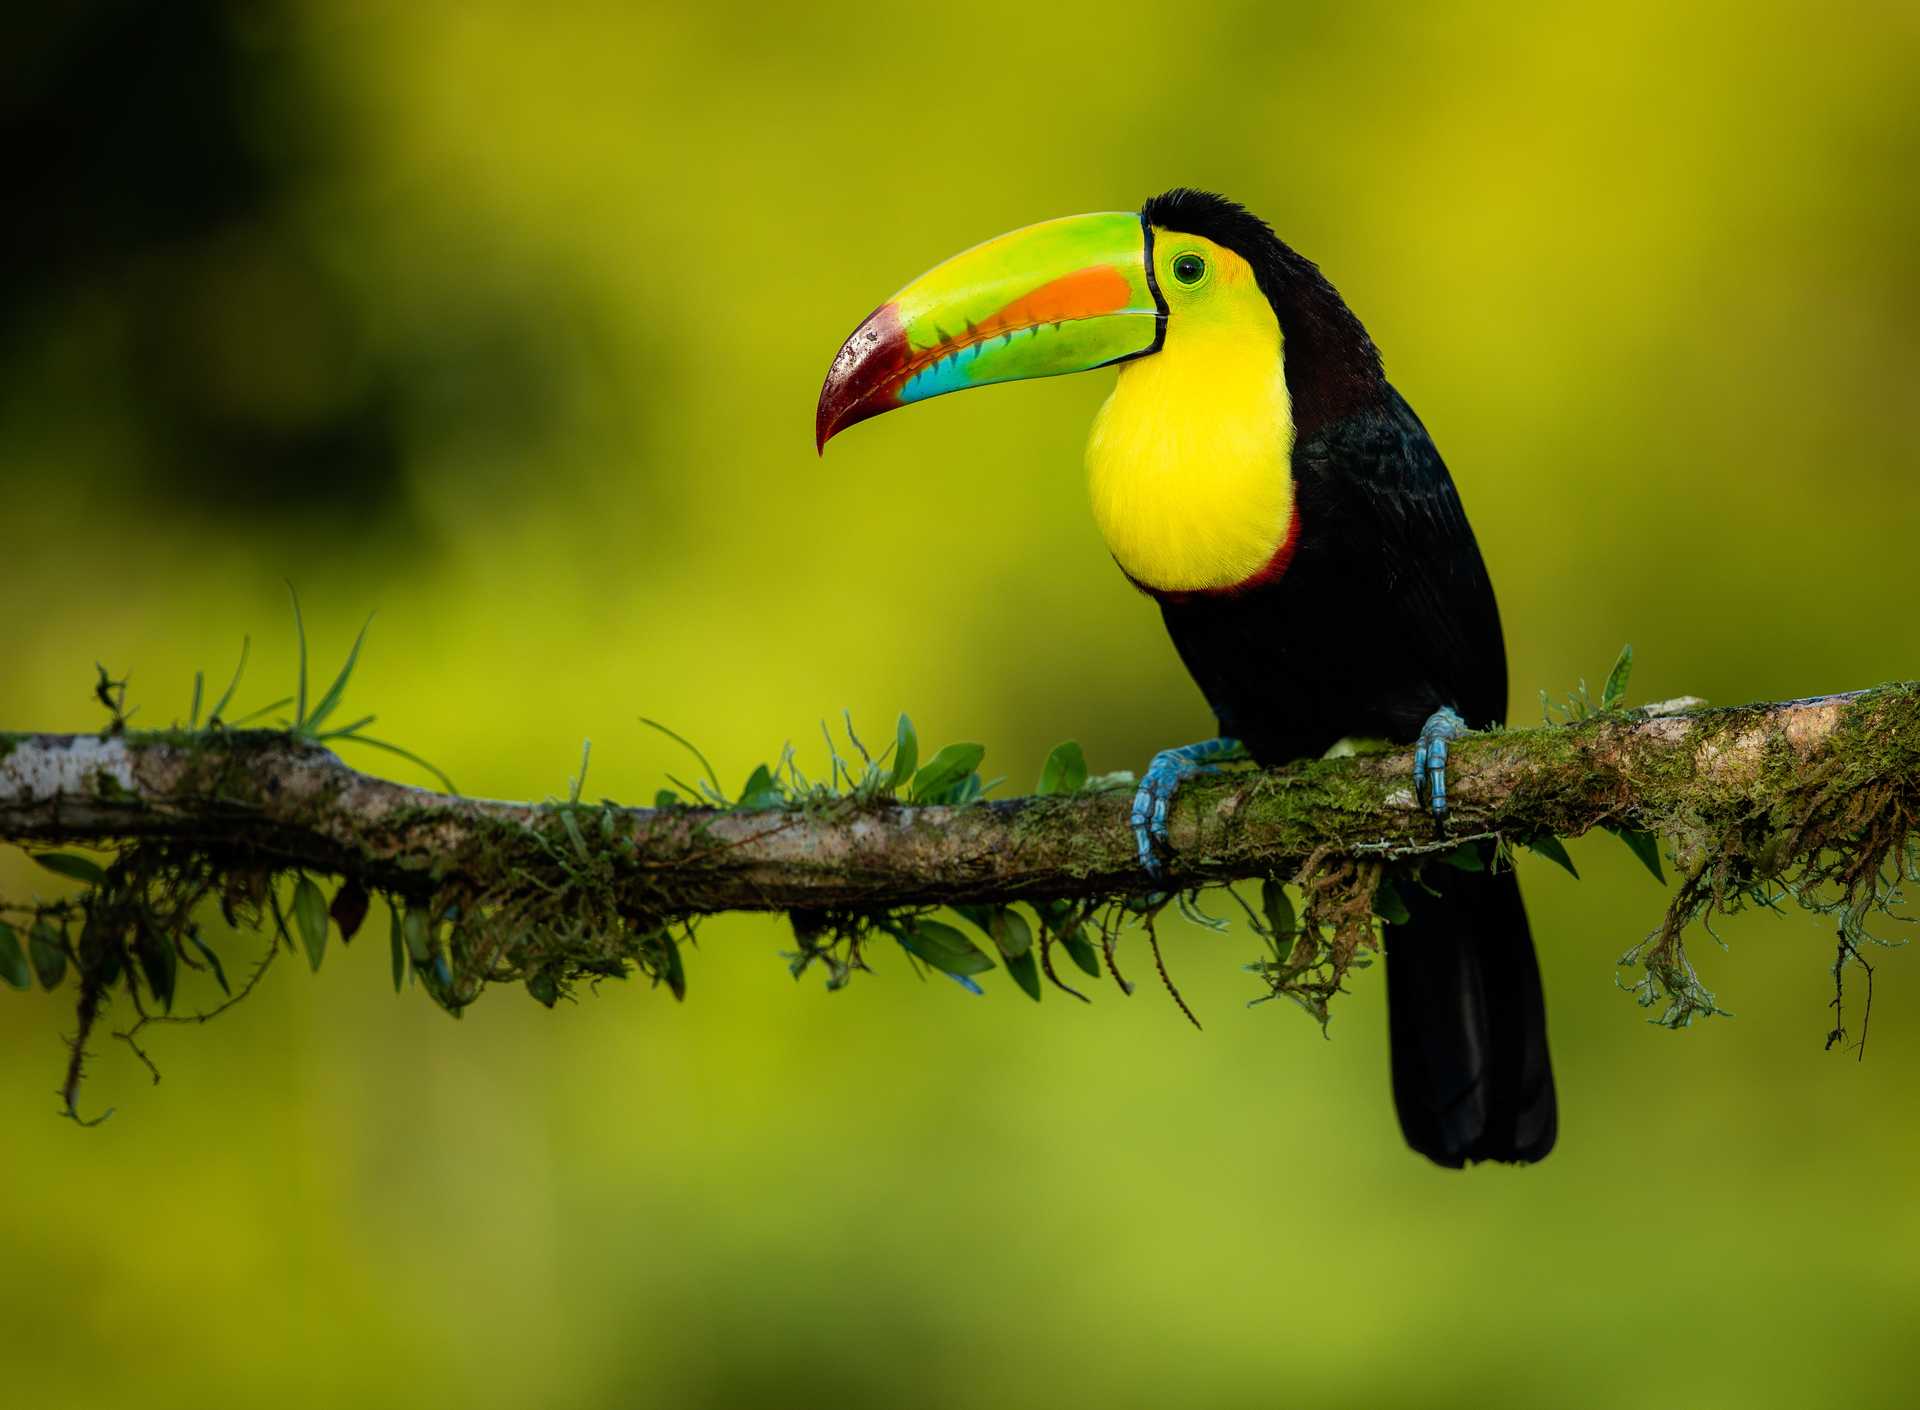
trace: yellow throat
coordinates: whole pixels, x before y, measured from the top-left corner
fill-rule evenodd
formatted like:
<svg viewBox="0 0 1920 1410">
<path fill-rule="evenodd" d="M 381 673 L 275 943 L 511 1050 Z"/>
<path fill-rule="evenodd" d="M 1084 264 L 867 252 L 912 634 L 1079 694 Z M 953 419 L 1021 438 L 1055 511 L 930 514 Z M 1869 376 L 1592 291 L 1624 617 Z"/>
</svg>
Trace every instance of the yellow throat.
<svg viewBox="0 0 1920 1410">
<path fill-rule="evenodd" d="M 1116 386 L 1095 420 L 1086 455 L 1093 514 L 1111 552 L 1124 571 L 1142 585 L 1167 592 L 1232 588 L 1265 570 L 1287 538 L 1293 513 L 1292 422 L 1278 321 L 1241 257 L 1200 237 L 1156 231 L 1155 272 L 1170 307 L 1162 350 L 1121 365 Z M 1205 254 L 1207 272 L 1199 288 L 1181 288 L 1168 274 L 1175 260 L 1191 251 Z"/>
</svg>

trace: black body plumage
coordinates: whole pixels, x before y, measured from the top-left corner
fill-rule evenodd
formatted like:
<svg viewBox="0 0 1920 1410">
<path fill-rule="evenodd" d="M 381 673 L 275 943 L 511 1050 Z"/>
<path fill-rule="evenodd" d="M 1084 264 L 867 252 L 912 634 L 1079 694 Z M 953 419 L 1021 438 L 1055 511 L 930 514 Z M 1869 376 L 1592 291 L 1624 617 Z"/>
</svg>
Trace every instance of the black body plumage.
<svg viewBox="0 0 1920 1410">
<path fill-rule="evenodd" d="M 1227 736 L 1240 739 L 1261 764 L 1315 756 L 1347 737 L 1411 741 L 1435 710 L 1451 706 L 1475 729 L 1502 723 L 1508 682 L 1495 594 L 1450 476 L 1423 424 L 1387 381 L 1366 331 L 1314 265 L 1283 245 L 1260 219 L 1218 196 L 1182 190 L 1149 201 L 1142 214 L 1156 226 L 1205 236 L 1247 258 L 1279 319 L 1295 425 L 1292 460 L 1298 528 L 1292 558 L 1279 578 L 1242 590 L 1161 597 L 1167 629 Z M 1557 1128 L 1542 990 L 1525 913 L 1514 874 L 1428 868 L 1426 890 L 1404 887 L 1409 922 L 1386 927 L 1393 1091 L 1407 1141 L 1438 1164 L 1456 1167 L 1473 1160 L 1534 1161 L 1550 1151 Z"/>
</svg>

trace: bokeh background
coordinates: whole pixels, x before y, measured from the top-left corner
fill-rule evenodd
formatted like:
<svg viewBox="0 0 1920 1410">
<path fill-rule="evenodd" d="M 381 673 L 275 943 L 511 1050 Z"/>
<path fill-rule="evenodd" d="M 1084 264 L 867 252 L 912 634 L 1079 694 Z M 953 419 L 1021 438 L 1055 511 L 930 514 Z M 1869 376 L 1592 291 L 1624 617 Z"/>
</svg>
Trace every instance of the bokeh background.
<svg viewBox="0 0 1920 1410">
<path fill-rule="evenodd" d="M 0 725 L 91 729 L 94 661 L 130 676 L 140 725 L 184 717 L 196 668 L 222 679 L 251 634 L 250 704 L 279 695 L 294 666 L 283 578 L 299 585 L 322 670 L 379 611 L 350 699 L 477 794 L 556 795 L 593 739 L 589 794 L 644 800 L 681 761 L 641 713 L 695 736 L 732 784 L 789 738 L 818 765 L 817 721 L 846 709 L 878 736 L 906 708 L 931 742 L 976 738 L 1017 791 L 1065 737 L 1107 770 L 1211 731 L 1150 607 L 1114 573 L 1084 507 L 1079 456 L 1105 374 L 944 399 L 812 450 L 812 399 L 839 338 L 887 293 L 947 253 L 1016 225 L 1198 183 L 1245 200 L 1324 267 L 1365 319 L 1453 467 L 1503 599 L 1518 720 L 1636 644 L 1635 699 L 1694 693 L 1727 703 L 1863 686 L 1920 672 L 1913 580 L 1920 470 L 1920 12 L 1911 5 L 1137 4 L 898 6 L 94 3 L 0 19 L 0 127 L 9 185 L 0 286 Z M 388 984 L 380 927 L 311 977 L 290 963 L 216 1026 L 156 1034 L 157 1088 L 117 1044 L 101 1045 L 86 1101 L 119 1114 L 88 1132 L 54 1115 L 71 996 L 0 994 L 0 1352 L 9 1403 L 25 1405 L 1312 1405 L 1365 1406 L 1911 1404 L 1920 1239 L 1920 969 L 1886 956 L 1865 1061 L 1825 1051 L 1831 940 L 1802 915 L 1735 923 L 1695 955 L 1735 1018 L 1669 1035 L 1614 988 L 1612 958 L 1654 924 L 1665 897 L 1615 841 L 1576 843 L 1582 882 L 1523 858 L 1553 1016 L 1564 1134 L 1544 1167 L 1441 1174 L 1402 1149 L 1388 1100 L 1380 971 L 1363 974 L 1329 1029 L 1253 998 L 1253 939 L 1179 927 L 1168 960 L 1208 1028 L 1193 1033 L 1132 951 L 1141 993 L 1031 1004 L 1002 977 L 978 1000 L 890 959 L 841 995 L 787 977 L 779 923 L 727 917 L 703 928 L 684 1006 L 634 983 L 547 1013 L 517 989 L 492 992 L 460 1024 Z M 0 892 L 59 887 L 10 851 Z"/>
</svg>

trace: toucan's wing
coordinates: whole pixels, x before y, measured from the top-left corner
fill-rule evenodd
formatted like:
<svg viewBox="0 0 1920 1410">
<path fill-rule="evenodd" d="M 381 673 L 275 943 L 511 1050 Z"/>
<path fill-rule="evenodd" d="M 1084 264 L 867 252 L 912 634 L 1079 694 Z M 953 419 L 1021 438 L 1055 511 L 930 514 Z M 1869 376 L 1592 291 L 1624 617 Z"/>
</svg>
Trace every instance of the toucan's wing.
<svg viewBox="0 0 1920 1410">
<path fill-rule="evenodd" d="M 1493 591 L 1476 541 L 1446 467 L 1420 420 L 1398 394 L 1391 391 L 1382 406 L 1326 427 L 1295 453 L 1305 541 L 1340 554 L 1348 584 L 1344 597 L 1374 620 L 1354 625 L 1378 634 L 1373 648 L 1401 655 L 1395 675 L 1431 689 L 1439 703 L 1452 705 L 1477 729 L 1504 719 L 1507 681 L 1504 645 Z"/>
</svg>

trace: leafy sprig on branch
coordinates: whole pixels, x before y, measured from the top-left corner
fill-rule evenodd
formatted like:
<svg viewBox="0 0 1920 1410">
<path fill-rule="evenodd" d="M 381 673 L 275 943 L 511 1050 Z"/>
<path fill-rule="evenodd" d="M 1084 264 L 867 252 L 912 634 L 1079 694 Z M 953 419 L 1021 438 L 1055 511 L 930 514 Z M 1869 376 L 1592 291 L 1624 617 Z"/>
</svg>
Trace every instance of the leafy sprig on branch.
<svg viewBox="0 0 1920 1410">
<path fill-rule="evenodd" d="M 87 1041 L 110 998 L 125 1002 L 134 1019 L 118 1034 L 154 1070 L 138 1040 L 149 1024 L 203 1021 L 247 994 L 282 948 L 320 968 L 333 933 L 348 943 L 384 900 L 395 990 L 415 985 L 456 1018 L 487 984 L 516 980 L 549 1006 L 584 984 L 638 974 L 685 997 L 685 951 L 702 913 L 722 906 L 664 900 L 657 856 L 640 839 L 663 827 L 695 866 L 787 832 L 912 809 L 959 820 L 980 808 L 1040 819 L 1051 802 L 1085 808 L 1134 782 L 1126 772 L 1092 776 L 1078 744 L 1061 744 L 1047 757 L 1032 797 L 1015 806 L 982 801 L 1003 780 L 982 778 L 983 746 L 952 743 L 927 755 L 906 715 L 876 754 L 843 716 L 844 745 L 824 726 L 826 768 L 810 776 L 791 744 L 730 790 L 693 743 L 649 720 L 688 750 L 700 772 L 659 792 L 652 815 L 583 800 L 590 750 L 564 797 L 530 809 L 422 795 L 421 824 L 462 805 L 460 852 L 418 870 L 368 869 L 344 852 L 276 849 L 263 839 L 190 833 L 117 842 L 104 862 L 66 850 L 35 854 L 45 868 L 81 886 L 78 894 L 0 907 L 0 980 L 17 988 L 78 986 L 78 1027 L 64 1095 L 73 1118 Z M 1263 949 L 1247 967 L 1267 989 L 1250 1002 L 1284 995 L 1325 1023 L 1350 971 L 1371 964 L 1380 923 L 1405 918 L 1408 888 L 1430 884 L 1433 867 L 1510 866 L 1516 846 L 1575 870 L 1555 828 L 1510 819 L 1440 844 L 1328 843 L 1291 862 L 1247 860 L 1217 879 L 1162 894 L 1123 870 L 1097 886 L 1080 878 L 1054 896 L 1027 884 L 1014 897 L 866 903 L 854 878 L 839 899 L 790 911 L 795 946 L 784 955 L 795 978 L 817 969 L 834 990 L 868 967 L 876 943 L 976 994 L 996 968 L 1035 1001 L 1051 986 L 1080 999 L 1106 973 L 1127 993 L 1118 952 L 1127 934 L 1144 934 L 1161 980 L 1191 1020 L 1158 947 L 1158 923 L 1170 910 L 1214 932 L 1231 928 L 1209 912 L 1208 891 L 1224 891 Z M 1621 959 L 1641 972 L 1632 990 L 1670 1028 L 1721 1011 L 1688 960 L 1680 937 L 1692 920 L 1787 898 L 1837 920 L 1836 1006 L 1846 970 L 1865 963 L 1871 917 L 1891 912 L 1916 874 L 1906 829 L 1916 807 L 1911 766 L 1891 761 L 1864 722 L 1817 767 L 1781 761 L 1760 814 L 1647 814 L 1630 798 L 1572 825 L 1615 830 L 1659 878 L 1662 817 L 1681 884 L 1663 924 Z M 142 736 L 127 729 L 126 683 L 101 670 L 96 694 L 111 716 L 102 739 L 160 743 L 189 760 L 194 790 L 212 799 L 244 794 L 249 761 L 344 741 L 370 744 L 433 766 L 363 732 L 373 717 L 334 726 L 367 633 L 363 627 L 334 682 L 309 703 L 306 636 L 295 598 L 300 673 L 294 694 L 228 723 L 247 658 L 202 723 L 203 679 L 197 675 L 186 727 Z M 1596 728 L 1633 730 L 1674 707 L 1625 708 L 1631 653 L 1625 651 L 1596 702 L 1582 685 L 1559 710 L 1569 736 Z M 230 939 L 207 927 L 216 908 L 230 931 L 264 934 L 265 950 L 238 989 L 229 982 Z M 221 991 L 214 1008 L 175 1014 L 183 968 Z M 148 805 L 104 768 L 88 786 L 135 817 Z M 240 725 L 291 705 L 276 734 L 241 733 Z M 1249 771 L 1219 816 L 1268 783 Z M 1223 878 L 1257 881 L 1258 904 Z M 0 735 L 0 760 L 25 737 Z M 1847 1036 L 1836 1014 L 1831 1041 Z"/>
</svg>

